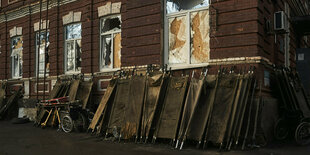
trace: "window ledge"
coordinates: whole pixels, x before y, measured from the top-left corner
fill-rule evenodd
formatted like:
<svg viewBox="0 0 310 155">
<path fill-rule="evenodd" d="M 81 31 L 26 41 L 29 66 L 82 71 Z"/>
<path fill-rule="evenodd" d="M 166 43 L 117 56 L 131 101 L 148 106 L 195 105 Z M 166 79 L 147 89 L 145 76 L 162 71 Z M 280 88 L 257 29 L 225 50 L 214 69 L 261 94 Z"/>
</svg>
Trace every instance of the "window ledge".
<svg viewBox="0 0 310 155">
<path fill-rule="evenodd" d="M 168 69 L 172 68 L 170 69 L 172 70 L 176 70 L 189 69 L 198 68 L 205 67 L 209 66 L 209 63 L 203 63 L 199 64 L 173 64 L 175 65 L 170 64 L 170 66 L 168 63 Z"/>
<path fill-rule="evenodd" d="M 22 77 L 12 77 L 12 80 L 18 80 L 22 79 Z"/>
<path fill-rule="evenodd" d="M 95 75 L 100 75 L 106 73 L 116 72 L 120 70 L 120 68 L 104 68 L 106 69 L 101 69 L 100 72 L 97 72 L 93 74 Z"/>
<path fill-rule="evenodd" d="M 65 72 L 65 75 L 76 75 L 81 74 L 81 71 L 77 71 L 79 72 Z"/>
</svg>

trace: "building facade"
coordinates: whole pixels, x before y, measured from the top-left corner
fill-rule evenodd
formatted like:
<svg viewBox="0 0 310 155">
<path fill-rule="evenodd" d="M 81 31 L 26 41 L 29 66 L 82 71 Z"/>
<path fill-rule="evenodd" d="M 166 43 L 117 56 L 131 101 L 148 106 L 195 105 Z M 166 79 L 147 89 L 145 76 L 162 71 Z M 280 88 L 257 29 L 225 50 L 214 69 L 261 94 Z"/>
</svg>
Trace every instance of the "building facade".
<svg viewBox="0 0 310 155">
<path fill-rule="evenodd" d="M 262 82 L 264 91 L 267 97 L 270 91 L 270 77 L 273 65 L 283 65 L 290 67 L 296 67 L 296 49 L 308 47 L 308 41 L 307 37 L 299 35 L 294 28 L 291 18 L 298 16 L 304 16 L 309 14 L 308 1 L 302 0 L 195 0 L 188 1 L 184 0 L 41 0 L 1 0 L 0 13 L 0 79 L 8 82 L 10 91 L 19 86 L 24 86 L 24 98 L 42 97 L 44 89 L 46 96 L 52 88 L 58 77 L 70 76 L 83 73 L 85 78 L 93 78 L 95 83 L 94 96 L 98 96 L 95 102 L 103 95 L 109 80 L 114 72 L 126 67 L 153 64 L 160 66 L 168 65 L 172 70 L 174 74 L 190 74 L 194 69 L 198 71 L 206 67 L 210 67 L 210 74 L 215 74 L 219 66 L 226 67 L 236 66 L 239 70 L 251 66 L 257 67 L 255 73 L 258 80 Z M 43 80 L 44 73 L 46 77 L 45 88 Z"/>
</svg>

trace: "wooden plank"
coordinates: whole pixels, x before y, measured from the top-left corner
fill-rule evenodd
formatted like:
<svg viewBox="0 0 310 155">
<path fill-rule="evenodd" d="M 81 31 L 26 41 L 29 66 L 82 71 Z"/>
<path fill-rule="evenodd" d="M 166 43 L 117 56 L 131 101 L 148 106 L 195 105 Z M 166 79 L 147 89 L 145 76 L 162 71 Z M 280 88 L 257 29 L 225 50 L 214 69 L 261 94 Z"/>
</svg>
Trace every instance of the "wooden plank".
<svg viewBox="0 0 310 155">
<path fill-rule="evenodd" d="M 90 125 L 89 126 L 89 130 L 90 128 L 93 132 L 94 131 L 97 124 L 102 113 L 106 108 L 106 106 L 115 88 L 117 81 L 115 80 L 111 80 L 106 92 L 105 92 L 104 96 L 103 96 L 98 108 L 96 112 Z"/>
</svg>

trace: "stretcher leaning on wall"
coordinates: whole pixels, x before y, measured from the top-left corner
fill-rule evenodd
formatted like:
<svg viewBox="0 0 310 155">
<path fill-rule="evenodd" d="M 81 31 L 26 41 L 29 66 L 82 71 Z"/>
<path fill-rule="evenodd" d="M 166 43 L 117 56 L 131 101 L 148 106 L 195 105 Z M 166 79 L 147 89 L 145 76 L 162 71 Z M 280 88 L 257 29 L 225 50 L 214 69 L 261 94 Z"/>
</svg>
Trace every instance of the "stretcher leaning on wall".
<svg viewBox="0 0 310 155">
<path fill-rule="evenodd" d="M 89 122 L 88 118 L 88 114 L 87 105 L 91 92 L 93 83 L 92 80 L 88 81 L 84 81 L 83 78 L 75 78 L 73 79 L 58 79 L 54 87 L 49 96 L 50 99 L 42 101 L 37 105 L 38 113 L 37 118 L 35 124 L 42 127 L 50 126 L 52 127 L 57 126 L 65 132 L 70 132 L 74 130 L 82 131 L 85 130 Z"/>
</svg>

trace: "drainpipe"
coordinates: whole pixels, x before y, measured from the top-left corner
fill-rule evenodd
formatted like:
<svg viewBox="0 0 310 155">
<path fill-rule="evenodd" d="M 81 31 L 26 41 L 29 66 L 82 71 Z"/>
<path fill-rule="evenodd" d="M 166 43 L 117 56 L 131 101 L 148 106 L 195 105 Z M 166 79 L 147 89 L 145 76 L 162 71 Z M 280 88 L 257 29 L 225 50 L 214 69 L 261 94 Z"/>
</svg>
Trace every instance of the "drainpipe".
<svg viewBox="0 0 310 155">
<path fill-rule="evenodd" d="M 29 61 L 28 59 L 29 63 L 29 78 L 31 77 L 31 39 L 32 41 L 31 32 L 31 23 L 32 19 L 31 16 L 32 10 L 31 12 L 31 7 L 29 4 L 28 8 L 29 6 L 29 39 L 28 37 L 29 41 Z M 31 91 L 31 86 L 29 85 L 29 95 L 30 97 Z M 29 82 L 30 85 L 30 79 Z"/>
<path fill-rule="evenodd" d="M 48 32 L 47 34 L 48 24 L 48 14 L 49 10 L 48 12 L 49 7 L 48 9 L 49 5 L 49 0 L 47 0 L 46 3 L 47 3 L 46 6 L 46 18 L 45 33 L 45 38 L 46 42 L 45 40 L 44 55 L 44 75 L 43 90 L 43 100 L 45 100 L 45 93 L 46 95 L 45 90 L 46 86 L 45 88 L 46 78 L 46 66 L 47 68 L 46 63 L 46 52 L 48 52 L 47 49 L 47 40 L 48 34 L 47 36 Z"/>
<path fill-rule="evenodd" d="M 9 58 L 7 58 L 9 50 L 8 51 L 8 47 L 11 47 L 9 46 L 8 45 L 7 40 L 9 40 L 8 37 L 8 27 L 7 20 L 7 16 L 6 12 L 4 12 L 5 18 L 5 33 L 6 31 L 5 36 L 6 41 L 5 48 L 6 52 L 5 53 L 5 78 L 7 81 L 8 77 L 8 73 L 7 69 L 8 71 L 7 63 L 8 65 L 8 61 L 7 59 Z"/>
<path fill-rule="evenodd" d="M 39 97 L 37 96 L 39 96 L 38 92 L 39 94 L 38 90 L 39 74 L 39 59 L 36 57 L 36 97 L 37 101 Z M 41 22 L 42 16 L 42 0 L 40 0 L 40 9 L 39 14 L 40 12 L 39 25 L 39 30 L 38 32 L 39 36 L 38 40 L 39 38 L 39 44 L 40 42 L 41 36 L 41 28 L 42 20 Z M 36 55 L 37 56 L 39 57 L 38 51 L 39 53 L 40 48 L 40 44 L 39 45 L 39 46 L 38 46 Z M 35 45 L 37 45 L 37 41 L 36 39 Z"/>
<path fill-rule="evenodd" d="M 58 80 L 59 72 L 58 62 L 59 46 L 59 40 L 58 42 L 59 36 L 59 6 L 60 0 L 57 0 L 57 17 L 56 32 L 57 30 L 56 35 L 56 72 L 57 78 Z"/>
<path fill-rule="evenodd" d="M 91 74 L 93 77 L 93 60 L 92 62 L 93 56 L 93 2 L 94 4 L 93 0 L 91 0 L 91 10 L 90 8 L 91 14 L 91 18 L 90 16 L 91 20 L 90 18 L 91 22 Z"/>
</svg>

